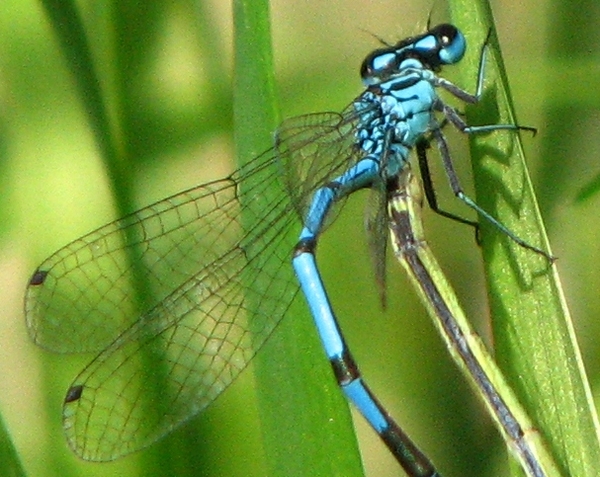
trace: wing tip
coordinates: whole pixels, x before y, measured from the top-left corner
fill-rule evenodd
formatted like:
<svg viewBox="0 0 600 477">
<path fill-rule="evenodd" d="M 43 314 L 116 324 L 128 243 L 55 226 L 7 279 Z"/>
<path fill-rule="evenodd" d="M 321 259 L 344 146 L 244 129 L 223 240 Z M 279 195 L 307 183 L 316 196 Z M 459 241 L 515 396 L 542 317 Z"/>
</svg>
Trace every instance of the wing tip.
<svg viewBox="0 0 600 477">
<path fill-rule="evenodd" d="M 32 276 L 29 281 L 29 285 L 32 286 L 38 286 L 44 284 L 45 281 L 48 274 L 48 271 L 37 269 Z"/>
<path fill-rule="evenodd" d="M 83 391 L 83 385 L 74 385 L 69 388 L 65 397 L 64 402 L 66 404 L 71 403 L 80 399 Z"/>
</svg>

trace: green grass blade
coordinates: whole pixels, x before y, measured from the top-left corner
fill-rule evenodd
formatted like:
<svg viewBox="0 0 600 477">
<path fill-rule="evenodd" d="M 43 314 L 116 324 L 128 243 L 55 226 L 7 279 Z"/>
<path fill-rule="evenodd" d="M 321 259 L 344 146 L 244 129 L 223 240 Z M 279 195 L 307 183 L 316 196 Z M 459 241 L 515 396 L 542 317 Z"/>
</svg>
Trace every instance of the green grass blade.
<svg viewBox="0 0 600 477">
<path fill-rule="evenodd" d="M 132 64 L 149 52 L 139 45 L 149 44 L 148 38 L 155 34 L 148 9 L 142 6 L 130 8 L 131 5 L 120 4 L 113 10 L 95 11 L 98 16 L 105 14 L 109 22 L 100 26 L 96 40 L 105 40 L 115 33 L 126 36 L 129 41 L 137 42 L 138 49 L 126 48 L 121 44 L 113 44 L 104 51 L 92 48 L 84 22 L 76 4 L 69 0 L 42 0 L 46 13 L 54 30 L 76 85 L 95 138 L 113 196 L 117 215 L 122 217 L 135 209 L 133 198 L 134 168 L 130 167 L 137 155 L 134 142 L 135 134 L 130 128 L 132 116 L 139 113 L 133 103 L 134 92 L 121 81 L 136 68 Z M 185 436 L 180 433 L 143 453 L 142 466 L 144 475 L 159 475 L 167 468 L 178 469 L 177 474 L 183 476 L 199 475 L 199 467 L 193 463 L 198 453 L 194 426 L 187 426 Z M 144 356 L 146 369 L 153 370 L 145 375 L 145 394 L 152 412 L 158 412 L 162 405 L 164 364 L 149 356 Z M 134 247 L 127 247 L 127 258 L 132 264 L 137 279 L 131 292 L 141 305 L 149 295 L 150 291 L 141 271 L 143 265 L 140 250 Z M 109 98 L 124 107 L 119 112 L 126 125 L 120 129 L 116 111 L 111 111 Z M 127 13 L 135 17 L 137 29 L 130 33 Z M 104 54 L 116 57 L 116 61 L 97 61 Z M 153 13 L 165 4 L 155 3 Z M 109 89 L 108 82 L 118 86 Z M 96 69 L 96 64 L 103 65 Z"/>
<path fill-rule="evenodd" d="M 575 199 L 578 202 L 582 202 L 588 200 L 596 195 L 600 190 L 600 174 L 599 176 L 594 177 L 591 181 L 582 187 L 578 193 Z"/>
<path fill-rule="evenodd" d="M 296 300 L 298 306 L 293 306 L 287 318 L 255 360 L 257 390 L 266 458 L 269 475 L 336 476 L 362 476 L 362 467 L 348 407 L 335 382 L 303 302 Z M 234 4 L 235 46 L 234 115 L 236 151 L 240 165 L 272 145 L 272 132 L 276 123 L 274 87 L 268 6 L 268 1 L 236 0 Z M 291 250 L 285 250 L 281 255 L 289 257 L 291 266 Z"/>
<path fill-rule="evenodd" d="M 93 56 L 82 20 L 75 2 L 68 0 L 41 0 L 47 15 L 53 27 L 68 65 L 75 81 L 94 133 L 109 175 L 113 189 L 120 217 L 133 210 L 129 187 L 126 181 L 128 176 L 116 141 L 116 130 L 111 124 L 104 92 L 102 91 L 100 78 L 94 65 Z"/>
<path fill-rule="evenodd" d="M 25 472 L 19 457 L 1 415 L 0 416 L 0 475 L 7 477 L 25 477 Z"/>
<path fill-rule="evenodd" d="M 423 195 L 421 188 L 408 167 L 400 177 L 399 187 L 395 190 L 389 205 L 390 229 L 395 256 L 407 272 L 415 288 L 454 360 L 482 401 L 515 458 L 529 477 L 560 477 L 560 472 L 543 439 L 534 429 L 531 420 L 521 405 L 480 337 L 473 329 L 461 307 L 454 292 L 426 241 L 421 218 Z"/>
<path fill-rule="evenodd" d="M 569 313 L 565 302 L 556 267 L 549 267 L 544 259 L 515 245 L 486 224 L 482 224 L 482 247 L 497 359 L 511 386 L 547 442 L 563 473 L 572 477 L 597 476 L 600 453 L 598 420 Z M 533 244 L 547 248 L 547 240 L 526 168 L 519 135 L 497 133 L 470 138 L 477 200 L 480 205 L 521 237 Z M 467 109 L 468 123 L 476 124 L 515 123 L 507 80 L 496 36 L 492 29 L 486 73 L 486 87 L 481 103 Z M 469 56 L 464 62 L 462 84 L 472 91 L 475 81 L 479 50 L 493 24 L 490 7 L 486 1 L 476 2 L 459 0 L 451 4 L 453 21 L 465 32 L 471 47 Z"/>
</svg>

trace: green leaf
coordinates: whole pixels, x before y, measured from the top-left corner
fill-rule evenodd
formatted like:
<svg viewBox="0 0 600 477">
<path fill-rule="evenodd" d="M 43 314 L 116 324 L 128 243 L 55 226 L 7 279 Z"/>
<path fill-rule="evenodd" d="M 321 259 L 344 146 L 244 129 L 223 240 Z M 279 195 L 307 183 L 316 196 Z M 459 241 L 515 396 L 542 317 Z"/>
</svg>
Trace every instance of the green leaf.
<svg viewBox="0 0 600 477">
<path fill-rule="evenodd" d="M 298 300 L 255 361 L 257 390 L 267 465 L 270 475 L 363 476 L 361 463 L 348 406 L 333 377 L 304 303 Z M 236 153 L 240 165 L 272 145 L 276 115 L 268 4 L 266 0 L 235 0 L 234 5 L 235 47 L 234 114 Z M 291 265 L 291 250 L 283 250 L 280 256 L 289 256 Z"/>
<path fill-rule="evenodd" d="M 557 269 L 542 257 L 520 247 L 488 224 L 482 223 L 482 247 L 495 344 L 496 358 L 511 385 L 541 434 L 565 475 L 576 477 L 597 475 L 600 456 L 598 420 L 569 313 L 564 298 Z M 528 243 L 550 250 L 527 170 L 519 134 L 497 132 L 489 135 L 471 137 L 471 149 L 477 200 L 482 207 Z M 464 32 L 471 46 L 470 55 L 464 60 L 462 84 L 474 89 L 480 48 L 491 29 L 490 48 L 485 73 L 485 90 L 480 104 L 467 108 L 468 124 L 515 124 L 515 116 L 489 4 L 483 0 L 476 2 L 459 0 L 452 3 L 452 19 Z"/>
<path fill-rule="evenodd" d="M 110 178 L 118 210 L 121 216 L 133 210 L 130 188 L 127 182 L 128 178 L 128 172 L 118 145 L 116 128 L 111 120 L 108 110 L 106 93 L 102 88 L 102 83 L 97 70 L 94 65 L 94 60 L 83 22 L 75 2 L 68 0 L 41 0 L 44 8 L 54 30 L 81 97 Z"/>
<path fill-rule="evenodd" d="M 26 475 L 20 460 L 7 429 L 1 416 L 0 417 L 0 474 L 6 477 L 23 477 Z"/>
</svg>

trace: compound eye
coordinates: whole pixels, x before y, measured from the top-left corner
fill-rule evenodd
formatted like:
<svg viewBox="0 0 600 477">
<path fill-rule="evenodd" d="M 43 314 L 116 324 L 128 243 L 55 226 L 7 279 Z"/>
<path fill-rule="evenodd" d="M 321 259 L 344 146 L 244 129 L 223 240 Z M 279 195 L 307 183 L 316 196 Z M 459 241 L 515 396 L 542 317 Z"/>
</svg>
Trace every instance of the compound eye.
<svg viewBox="0 0 600 477">
<path fill-rule="evenodd" d="M 385 50 L 380 50 L 373 53 L 366 58 L 361 67 L 361 77 L 365 85 L 369 85 L 378 83 L 388 78 L 398 67 L 397 60 L 397 55 L 393 52 Z"/>
<path fill-rule="evenodd" d="M 439 54 L 440 61 L 444 64 L 454 64 L 461 60 L 465 53 L 466 49 L 466 41 L 463 34 L 455 26 L 448 24 L 443 24 L 434 28 L 432 31 L 436 36 L 440 47 Z"/>
<path fill-rule="evenodd" d="M 440 46 L 443 48 L 450 46 L 453 42 L 458 33 L 458 29 L 452 25 L 448 24 L 443 24 L 435 27 L 435 34 L 438 39 Z"/>
<path fill-rule="evenodd" d="M 372 62 L 372 66 L 374 71 L 385 71 L 391 69 L 395 63 L 396 54 L 391 53 L 386 53 L 377 56 L 373 58 Z"/>
</svg>

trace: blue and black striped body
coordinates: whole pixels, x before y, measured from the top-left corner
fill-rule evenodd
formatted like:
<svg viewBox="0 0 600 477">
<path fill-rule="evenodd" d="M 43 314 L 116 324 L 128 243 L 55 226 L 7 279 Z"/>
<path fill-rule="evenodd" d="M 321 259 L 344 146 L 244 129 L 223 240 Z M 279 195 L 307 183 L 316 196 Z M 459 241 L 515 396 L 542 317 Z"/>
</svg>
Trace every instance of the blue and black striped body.
<svg viewBox="0 0 600 477">
<path fill-rule="evenodd" d="M 464 55 L 465 39 L 457 29 L 449 25 L 441 25 L 420 37 L 407 40 L 391 48 L 375 52 L 366 59 L 361 71 L 367 90 L 354 101 L 353 106 L 358 116 L 356 132 L 356 145 L 362 158 L 347 171 L 314 193 L 294 255 L 293 265 L 310 308 L 325 350 L 341 388 L 399 459 L 411 476 L 433 476 L 438 474 L 389 417 L 363 381 L 342 336 L 328 298 L 315 261 L 315 251 L 318 237 L 332 204 L 358 189 L 382 185 L 381 190 L 385 192 L 387 182 L 394 180 L 406 165 L 412 148 L 429 133 L 440 128 L 435 113 L 443 111 L 443 104 L 435 91 L 440 82 L 434 72 L 441 64 L 457 62 Z"/>
</svg>

